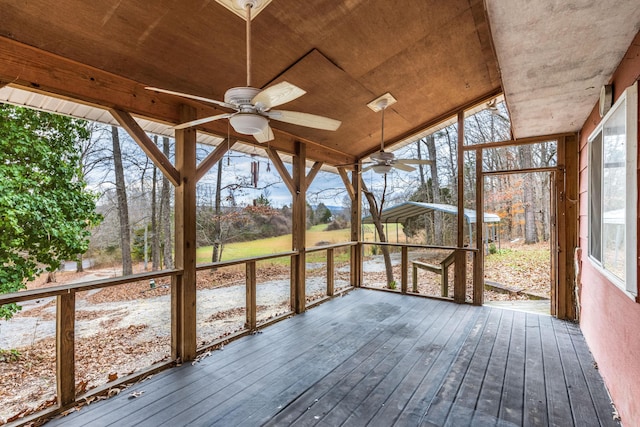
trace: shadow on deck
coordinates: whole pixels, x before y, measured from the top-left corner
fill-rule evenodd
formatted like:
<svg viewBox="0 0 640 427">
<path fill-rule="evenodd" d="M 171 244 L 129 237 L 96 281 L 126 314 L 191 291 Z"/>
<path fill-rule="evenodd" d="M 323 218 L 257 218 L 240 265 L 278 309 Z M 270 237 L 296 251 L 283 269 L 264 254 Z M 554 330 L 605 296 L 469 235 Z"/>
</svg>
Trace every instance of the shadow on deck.
<svg viewBox="0 0 640 427">
<path fill-rule="evenodd" d="M 199 362 L 164 371 L 108 400 L 93 404 L 63 418 L 52 420 L 48 425 L 80 426 L 241 425 L 376 425 L 428 425 L 574 426 L 616 425 L 608 395 L 578 326 L 552 317 L 486 307 L 480 307 L 359 289 L 302 314 L 280 322 L 259 333 L 236 341 Z M 137 399 L 128 397 L 134 391 L 143 392 Z"/>
</svg>

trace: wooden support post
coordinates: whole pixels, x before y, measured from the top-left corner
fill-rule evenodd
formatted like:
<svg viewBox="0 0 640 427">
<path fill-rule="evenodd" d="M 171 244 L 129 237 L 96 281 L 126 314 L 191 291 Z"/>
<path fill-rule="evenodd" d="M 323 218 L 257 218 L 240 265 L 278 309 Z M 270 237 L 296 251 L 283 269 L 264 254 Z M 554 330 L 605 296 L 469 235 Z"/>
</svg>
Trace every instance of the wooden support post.
<svg viewBox="0 0 640 427">
<path fill-rule="evenodd" d="M 293 196 L 292 223 L 292 242 L 293 250 L 297 250 L 299 254 L 296 260 L 295 268 L 293 268 L 294 280 L 293 309 L 295 313 L 301 313 L 305 311 L 306 307 L 305 282 L 306 254 L 306 147 L 304 143 L 297 142 L 293 159 L 293 169 L 292 184 L 294 188 Z"/>
<path fill-rule="evenodd" d="M 475 150 L 476 156 L 476 245 L 477 253 L 475 253 L 473 267 L 473 305 L 482 305 L 484 293 L 484 199 L 484 195 L 483 158 L 483 152 L 481 148 Z"/>
<path fill-rule="evenodd" d="M 401 249 L 401 293 L 406 295 L 408 287 L 408 246 L 402 246 Z"/>
<path fill-rule="evenodd" d="M 175 191 L 175 263 L 177 268 L 183 270 L 182 276 L 173 281 L 172 298 L 172 358 L 180 358 L 184 361 L 194 360 L 196 353 L 196 210 L 196 131 L 192 128 L 176 130 L 176 166 L 181 178 L 180 182 Z M 186 105 L 181 107 L 181 120 L 185 122 L 196 118 L 195 109 Z"/>
<path fill-rule="evenodd" d="M 361 238 L 360 234 L 361 230 L 361 210 L 362 204 L 361 177 L 359 172 L 361 168 L 359 161 L 351 174 L 351 188 L 353 196 L 351 210 L 351 241 L 356 242 L 360 242 Z M 362 283 L 363 244 L 359 243 L 351 247 L 351 284 L 355 287 L 360 287 Z"/>
<path fill-rule="evenodd" d="M 464 112 L 462 109 L 458 114 L 457 126 L 458 128 L 457 154 L 457 208 L 458 212 L 457 219 L 457 248 L 464 248 L 464 151 Z M 454 301 L 458 303 L 464 303 L 466 298 L 466 252 L 459 249 L 456 253 L 454 283 Z"/>
<path fill-rule="evenodd" d="M 335 280 L 334 276 L 335 272 L 334 255 L 334 248 L 329 248 L 326 255 L 327 271 L 327 296 L 334 296 L 334 284 Z"/>
<path fill-rule="evenodd" d="M 255 330 L 257 326 L 257 313 L 256 290 L 256 261 L 248 261 L 246 264 L 246 322 L 245 327 L 251 331 Z"/>
<path fill-rule="evenodd" d="M 558 204 L 558 215 L 556 220 L 558 229 L 558 282 L 556 298 L 556 316 L 561 319 L 573 320 L 576 316 L 575 307 L 575 280 L 574 251 L 578 244 L 578 218 L 579 212 L 578 207 L 579 189 L 578 185 L 579 167 L 579 143 L 577 134 L 558 139 L 558 160 L 560 168 L 560 173 L 557 182 L 556 193 L 559 197 Z"/>
<path fill-rule="evenodd" d="M 69 293 L 57 296 L 56 335 L 56 354 L 57 396 L 58 406 L 64 406 L 73 403 L 75 399 L 75 292 L 71 291 Z"/>
</svg>

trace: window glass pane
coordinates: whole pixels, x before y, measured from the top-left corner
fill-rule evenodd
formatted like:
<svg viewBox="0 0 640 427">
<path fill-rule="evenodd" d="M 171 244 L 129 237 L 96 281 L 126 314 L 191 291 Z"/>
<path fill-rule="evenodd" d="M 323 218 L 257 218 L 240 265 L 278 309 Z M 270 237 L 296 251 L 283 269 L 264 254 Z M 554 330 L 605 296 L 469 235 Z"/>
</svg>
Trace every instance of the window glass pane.
<svg viewBox="0 0 640 427">
<path fill-rule="evenodd" d="M 590 161 L 589 165 L 590 171 L 590 179 L 589 218 L 589 253 L 592 257 L 601 262 L 602 258 L 601 240 L 602 200 L 602 134 L 600 131 L 591 142 L 590 151 Z"/>
<path fill-rule="evenodd" d="M 483 150 L 483 171 L 488 172 L 505 171 L 522 169 L 541 168 L 552 167 L 557 165 L 557 140 L 544 142 L 527 144 L 519 144 L 501 147 L 491 148 L 487 148 Z"/>
<path fill-rule="evenodd" d="M 625 280 L 625 211 L 626 189 L 626 107 L 623 101 L 604 124 L 603 135 L 603 174 L 602 178 L 603 186 L 602 190 L 603 204 L 603 226 L 602 233 L 603 257 L 602 261 L 605 268 L 621 279 Z"/>
</svg>

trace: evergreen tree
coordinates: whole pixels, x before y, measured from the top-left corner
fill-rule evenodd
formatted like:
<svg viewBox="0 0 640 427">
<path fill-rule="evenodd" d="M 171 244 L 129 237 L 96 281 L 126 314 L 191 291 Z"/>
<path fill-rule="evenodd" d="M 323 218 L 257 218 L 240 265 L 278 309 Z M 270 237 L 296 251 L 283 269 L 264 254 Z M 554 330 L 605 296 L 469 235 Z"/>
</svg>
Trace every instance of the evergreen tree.
<svg viewBox="0 0 640 427">
<path fill-rule="evenodd" d="M 14 292 L 26 287 L 26 282 L 45 271 L 55 271 L 65 259 L 74 259 L 88 249 L 89 228 L 102 219 L 95 211 L 96 196 L 88 191 L 82 176 L 80 153 L 77 149 L 77 142 L 88 139 L 90 134 L 86 122 L 65 117 L 7 105 L 0 105 L 0 231 L 0 263 L 0 293 Z M 16 304 L 0 306 L 0 318 L 9 319 L 19 308 Z"/>
</svg>

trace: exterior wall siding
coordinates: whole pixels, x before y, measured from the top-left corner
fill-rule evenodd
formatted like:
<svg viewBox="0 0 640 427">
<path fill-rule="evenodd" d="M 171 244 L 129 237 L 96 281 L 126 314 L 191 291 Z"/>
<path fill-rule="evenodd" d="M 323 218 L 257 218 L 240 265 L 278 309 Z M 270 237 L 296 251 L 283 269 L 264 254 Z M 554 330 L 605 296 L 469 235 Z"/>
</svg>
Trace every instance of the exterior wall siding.
<svg viewBox="0 0 640 427">
<path fill-rule="evenodd" d="M 580 188 L 579 245 L 582 249 L 581 270 L 581 312 L 580 325 L 620 415 L 624 425 L 640 425 L 640 304 L 630 298 L 612 283 L 593 266 L 587 255 L 588 243 L 587 239 L 588 229 L 587 221 L 588 203 L 588 148 L 587 139 L 600 121 L 597 103 L 580 133 Z M 638 33 L 611 80 L 614 86 L 614 101 L 640 77 L 640 33 Z"/>
</svg>

